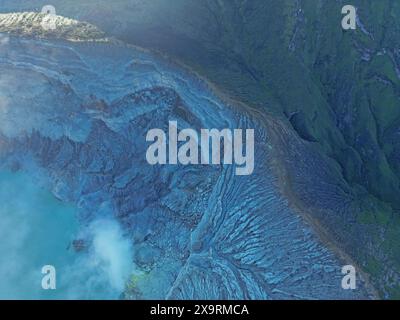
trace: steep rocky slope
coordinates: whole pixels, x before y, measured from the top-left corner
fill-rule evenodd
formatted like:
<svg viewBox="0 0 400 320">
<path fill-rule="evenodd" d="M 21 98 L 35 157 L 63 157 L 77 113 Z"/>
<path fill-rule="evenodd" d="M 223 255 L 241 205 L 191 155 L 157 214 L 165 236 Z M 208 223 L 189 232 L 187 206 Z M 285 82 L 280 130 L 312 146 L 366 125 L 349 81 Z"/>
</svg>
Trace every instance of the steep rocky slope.
<svg viewBox="0 0 400 320">
<path fill-rule="evenodd" d="M 134 246 L 133 260 L 137 269 L 125 292 L 125 298 L 279 299 L 298 298 L 355 299 L 373 297 L 360 278 L 358 291 L 346 291 L 341 288 L 341 266 L 352 262 L 337 256 L 321 242 L 306 222 L 289 206 L 277 187 L 277 178 L 272 169 L 272 147 L 265 124 L 244 107 L 224 101 L 211 90 L 208 84 L 184 69 L 155 55 L 120 44 L 55 41 L 11 36 L 0 52 L 0 158 L 2 167 L 25 171 L 47 185 L 58 198 L 78 205 L 81 225 L 87 224 L 99 217 L 110 216 L 117 217 Z M 255 173 L 250 176 L 235 176 L 233 166 L 150 166 L 145 159 L 147 144 L 144 137 L 150 128 L 166 129 L 170 119 L 178 120 L 179 128 L 254 128 L 256 136 Z"/>
<path fill-rule="evenodd" d="M 331 240 L 355 258 L 375 279 L 383 297 L 398 296 L 399 281 L 400 253 L 396 244 L 400 242 L 399 199 L 399 101 L 399 23 L 400 9 L 398 1 L 352 1 L 358 8 L 358 27 L 356 31 L 343 31 L 341 27 L 341 9 L 348 1 L 293 0 L 275 1 L 207 1 L 160 1 L 122 1 L 111 7 L 101 4 L 95 9 L 65 8 L 65 10 L 96 23 L 123 40 L 169 54 L 184 62 L 217 84 L 219 88 L 229 95 L 264 113 L 270 113 L 283 122 L 283 128 L 292 127 L 306 149 L 311 149 L 313 155 L 307 162 L 301 161 L 307 175 L 296 175 L 299 164 L 296 150 L 284 156 L 286 167 L 286 190 L 300 208 L 312 208 L 313 215 L 331 235 Z M 326 158 L 330 163 L 329 176 L 322 170 L 311 170 L 315 159 Z M 326 193 L 320 181 L 326 186 L 332 186 L 331 192 Z M 290 145 L 282 145 L 283 154 L 290 149 Z M 287 141 L 286 137 L 277 141 Z"/>
<path fill-rule="evenodd" d="M 341 8 L 349 1 L 293 0 L 274 1 L 240 0 L 230 1 L 192 0 L 116 1 L 111 4 L 102 0 L 93 0 L 70 2 L 54 0 L 53 4 L 59 12 L 97 25 L 111 34 L 127 42 L 156 50 L 182 61 L 217 85 L 226 95 L 246 103 L 260 119 L 265 120 L 274 147 L 275 167 L 280 174 L 282 187 L 292 204 L 306 213 L 309 218 L 327 237 L 329 241 L 354 258 L 361 267 L 370 274 L 382 297 L 399 297 L 400 244 L 399 159 L 399 55 L 400 5 L 396 0 L 367 1 L 355 0 L 351 2 L 358 7 L 358 27 L 356 31 L 343 31 L 341 27 Z M 40 9 L 41 2 L 33 0 L 17 2 L 5 0 L 0 2 L 5 11 Z M 275 121 L 269 123 L 264 117 L 265 113 L 273 115 Z"/>
</svg>

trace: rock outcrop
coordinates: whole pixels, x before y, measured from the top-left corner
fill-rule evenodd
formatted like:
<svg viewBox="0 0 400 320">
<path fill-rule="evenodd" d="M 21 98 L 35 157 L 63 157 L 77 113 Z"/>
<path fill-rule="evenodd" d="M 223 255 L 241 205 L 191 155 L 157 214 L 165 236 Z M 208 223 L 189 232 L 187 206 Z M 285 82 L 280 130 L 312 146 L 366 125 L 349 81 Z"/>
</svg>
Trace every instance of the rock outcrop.
<svg viewBox="0 0 400 320">
<path fill-rule="evenodd" d="M 93 25 L 85 22 L 81 22 L 76 20 L 57 15 L 52 16 L 44 13 L 28 12 L 20 12 L 16 13 L 0 14 L 0 33 L 8 33 L 16 35 L 44 38 L 58 38 L 73 41 L 106 41 L 108 40 L 103 32 Z"/>
</svg>

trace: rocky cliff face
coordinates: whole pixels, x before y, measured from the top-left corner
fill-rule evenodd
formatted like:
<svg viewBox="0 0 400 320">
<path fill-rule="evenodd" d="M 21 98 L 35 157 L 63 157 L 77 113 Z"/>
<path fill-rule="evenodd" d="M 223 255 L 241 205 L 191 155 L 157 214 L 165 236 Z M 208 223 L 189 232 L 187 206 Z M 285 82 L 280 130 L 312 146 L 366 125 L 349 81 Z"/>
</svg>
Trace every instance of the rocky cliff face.
<svg viewBox="0 0 400 320">
<path fill-rule="evenodd" d="M 398 139 L 399 123 L 399 23 L 400 9 L 398 1 L 352 1 L 358 9 L 357 31 L 344 31 L 341 27 L 341 9 L 348 1 L 293 0 L 277 1 L 176 1 L 172 4 L 163 0 L 149 2 L 144 1 L 122 2 L 114 7 L 100 6 L 95 10 L 75 11 L 81 16 L 93 21 L 99 20 L 97 16 L 108 16 L 109 22 L 99 22 L 105 29 L 125 41 L 164 52 L 184 62 L 215 83 L 227 94 L 264 113 L 270 113 L 285 123 L 277 141 L 289 143 L 286 130 L 291 127 L 295 132 L 294 139 L 311 153 L 310 157 L 301 156 L 300 163 L 297 149 L 291 151 L 291 144 L 281 145 L 282 163 L 286 163 L 286 189 L 301 208 L 311 208 L 312 216 L 318 219 L 331 235 L 331 239 L 357 260 L 375 279 L 383 297 L 398 297 L 398 277 L 400 252 L 395 244 L 400 242 L 399 197 L 400 176 Z M 325 159 L 330 168 L 313 170 L 316 159 Z M 125 15 L 116 7 L 121 7 L 129 13 Z M 300 168 L 305 174 L 297 173 Z"/>
<path fill-rule="evenodd" d="M 84 225 L 98 217 L 112 215 L 120 221 L 134 248 L 133 261 L 139 270 L 125 290 L 125 298 L 218 299 L 362 298 L 372 297 L 361 281 L 358 292 L 341 290 L 341 266 L 347 263 L 324 246 L 307 223 L 291 209 L 277 187 L 277 178 L 272 169 L 272 147 L 265 123 L 244 107 L 224 101 L 214 93 L 208 84 L 186 70 L 155 55 L 120 44 L 53 41 L 11 36 L 0 52 L 1 95 L 0 116 L 0 155 L 2 167 L 24 170 L 47 184 L 58 198 L 78 204 L 80 221 Z M 147 144 L 144 137 L 150 128 L 161 128 L 167 131 L 168 120 L 177 120 L 180 128 L 254 128 L 256 136 L 256 168 L 252 176 L 236 176 L 233 166 L 150 166 L 145 159 Z"/>
<path fill-rule="evenodd" d="M 341 28 L 341 7 L 348 3 L 344 1 L 294 0 L 272 1 L 225 1 L 193 0 L 116 1 L 111 4 L 102 0 L 89 0 L 72 6 L 61 0 L 53 0 L 58 12 L 98 25 L 111 35 L 130 43 L 162 52 L 181 61 L 214 83 L 225 95 L 245 103 L 247 112 L 261 123 L 272 149 L 268 154 L 281 178 L 282 188 L 293 206 L 302 210 L 314 225 L 334 244 L 353 258 L 371 277 L 382 297 L 399 297 L 400 252 L 397 245 L 400 241 L 399 198 L 399 112 L 399 24 L 400 6 L 395 0 L 370 1 L 352 1 L 358 8 L 358 30 L 344 32 Z M 4 11 L 32 9 L 39 5 L 39 1 L 16 2 L 3 0 Z"/>
</svg>

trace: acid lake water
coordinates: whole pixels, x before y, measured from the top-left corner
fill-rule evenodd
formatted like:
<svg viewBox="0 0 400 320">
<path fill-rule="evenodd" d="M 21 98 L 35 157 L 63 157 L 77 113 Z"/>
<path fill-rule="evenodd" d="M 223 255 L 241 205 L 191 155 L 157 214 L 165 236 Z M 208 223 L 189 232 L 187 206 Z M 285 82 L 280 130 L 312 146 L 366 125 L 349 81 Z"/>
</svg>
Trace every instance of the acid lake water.
<svg viewBox="0 0 400 320">
<path fill-rule="evenodd" d="M 77 234 L 79 229 L 74 206 L 62 202 L 57 199 L 48 191 L 38 186 L 27 173 L 0 171 L 0 232 L 1 236 L 0 249 L 0 299 L 113 299 L 118 298 L 122 288 L 110 285 L 109 270 L 104 265 L 110 262 L 86 252 L 77 252 L 70 247 L 71 242 Z M 42 271 L 43 265 L 53 265 L 56 269 L 56 290 L 44 290 L 41 285 L 43 276 Z"/>
</svg>

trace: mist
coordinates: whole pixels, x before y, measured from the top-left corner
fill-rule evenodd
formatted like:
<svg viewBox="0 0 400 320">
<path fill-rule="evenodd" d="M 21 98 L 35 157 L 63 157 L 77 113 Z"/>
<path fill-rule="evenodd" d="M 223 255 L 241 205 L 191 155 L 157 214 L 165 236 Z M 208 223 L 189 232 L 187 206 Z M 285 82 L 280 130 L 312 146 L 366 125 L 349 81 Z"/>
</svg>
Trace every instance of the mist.
<svg viewBox="0 0 400 320">
<path fill-rule="evenodd" d="M 123 235 L 120 225 L 114 220 L 110 219 L 105 219 L 96 221 L 92 224 L 90 230 L 93 236 L 93 251 L 91 257 L 95 263 L 105 274 L 110 287 L 117 291 L 122 291 L 128 278 L 132 271 L 132 264 L 131 260 L 132 254 L 131 244 Z"/>
<path fill-rule="evenodd" d="M 132 248 L 130 240 L 125 237 L 119 223 L 112 218 L 96 220 L 85 229 L 81 229 L 76 219 L 77 209 L 72 205 L 63 203 L 58 200 L 49 192 L 37 186 L 27 174 L 6 172 L 0 171 L 0 233 L 2 237 L 0 244 L 0 299 L 118 299 L 123 291 L 133 269 L 132 258 Z M 43 290 L 41 286 L 42 275 L 41 268 L 45 265 L 53 265 L 56 270 L 56 290 Z M 79 252 L 72 249 L 71 243 L 78 235 L 87 238 L 87 249 Z"/>
</svg>

